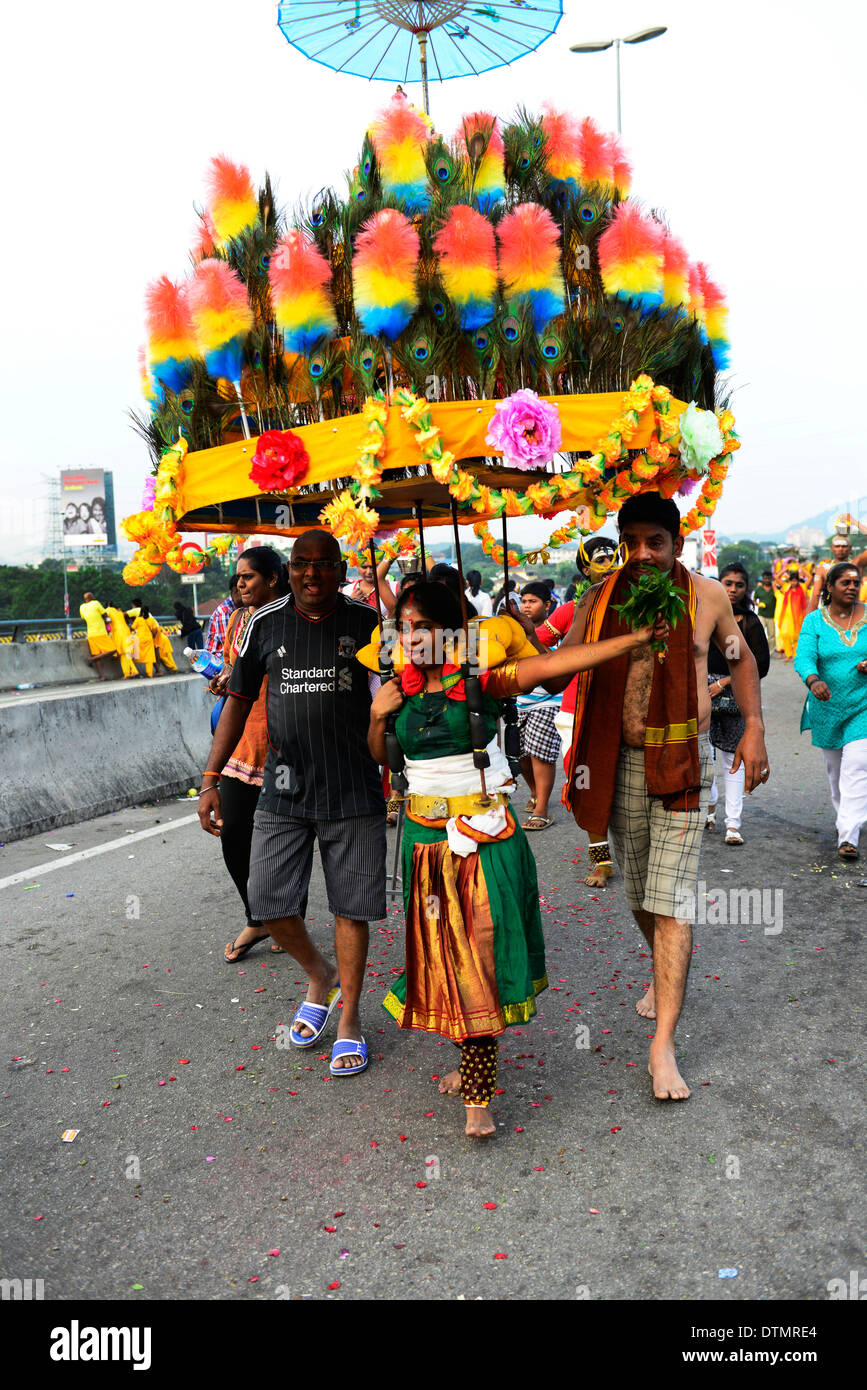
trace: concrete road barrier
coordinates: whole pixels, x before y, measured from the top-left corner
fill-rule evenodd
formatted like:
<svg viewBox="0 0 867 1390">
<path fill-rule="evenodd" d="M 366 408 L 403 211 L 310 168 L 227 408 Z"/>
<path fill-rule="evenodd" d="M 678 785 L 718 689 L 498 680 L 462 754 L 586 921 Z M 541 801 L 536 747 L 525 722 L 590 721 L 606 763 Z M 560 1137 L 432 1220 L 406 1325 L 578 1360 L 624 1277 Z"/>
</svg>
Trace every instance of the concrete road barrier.
<svg viewBox="0 0 867 1390">
<path fill-rule="evenodd" d="M 69 641 L 15 642 L 0 644 L 0 690 L 12 690 L 21 685 L 52 686 L 91 682 L 96 676 L 95 668 L 88 665 L 89 648 L 84 638 Z M 177 636 L 170 636 L 172 648 L 179 671 L 189 670 L 189 664 L 183 654 L 186 641 Z M 119 659 L 115 656 L 107 656 L 102 659 L 103 673 L 110 678 L 119 677 L 121 673 Z"/>
<path fill-rule="evenodd" d="M 0 735 L 4 757 L 4 775 L 0 784 L 0 840 L 9 841 L 198 786 L 211 741 L 209 718 L 214 701 L 201 678 L 179 675 L 40 694 L 13 696 L 0 701 Z"/>
</svg>

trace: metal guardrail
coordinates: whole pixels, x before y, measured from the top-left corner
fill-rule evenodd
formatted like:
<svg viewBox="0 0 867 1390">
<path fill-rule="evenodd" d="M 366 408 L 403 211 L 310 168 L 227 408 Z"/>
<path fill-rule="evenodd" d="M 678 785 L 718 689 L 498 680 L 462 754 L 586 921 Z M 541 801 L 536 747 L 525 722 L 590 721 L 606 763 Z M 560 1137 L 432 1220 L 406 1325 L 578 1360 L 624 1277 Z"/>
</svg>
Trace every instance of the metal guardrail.
<svg viewBox="0 0 867 1390">
<path fill-rule="evenodd" d="M 86 640 L 86 626 L 80 619 L 72 620 L 59 619 L 37 620 L 16 620 L 0 620 L 0 645 L 46 641 Z M 167 634 L 176 636 L 179 631 L 179 623 L 176 617 L 153 615 Z"/>
</svg>

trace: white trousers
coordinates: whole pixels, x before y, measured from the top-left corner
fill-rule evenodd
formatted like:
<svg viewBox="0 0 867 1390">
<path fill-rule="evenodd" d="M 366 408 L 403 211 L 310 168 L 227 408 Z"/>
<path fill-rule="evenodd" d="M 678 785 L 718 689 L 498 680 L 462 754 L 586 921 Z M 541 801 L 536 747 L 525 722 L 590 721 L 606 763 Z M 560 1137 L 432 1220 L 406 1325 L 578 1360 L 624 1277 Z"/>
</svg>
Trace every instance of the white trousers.
<svg viewBox="0 0 867 1390">
<path fill-rule="evenodd" d="M 725 823 L 726 829 L 740 830 L 745 784 L 745 770 L 742 762 L 737 772 L 733 774 L 731 770 L 735 752 L 710 749 L 714 754 L 714 768 L 716 764 L 715 759 L 717 752 L 722 760 L 725 794 Z M 719 795 L 716 782 L 716 771 L 710 789 L 709 811 L 715 810 Z"/>
<path fill-rule="evenodd" d="M 867 739 L 858 739 L 846 744 L 842 749 L 822 749 L 829 780 L 832 801 L 837 815 L 836 823 L 838 846 L 847 842 L 857 847 L 861 827 L 867 819 Z"/>
</svg>

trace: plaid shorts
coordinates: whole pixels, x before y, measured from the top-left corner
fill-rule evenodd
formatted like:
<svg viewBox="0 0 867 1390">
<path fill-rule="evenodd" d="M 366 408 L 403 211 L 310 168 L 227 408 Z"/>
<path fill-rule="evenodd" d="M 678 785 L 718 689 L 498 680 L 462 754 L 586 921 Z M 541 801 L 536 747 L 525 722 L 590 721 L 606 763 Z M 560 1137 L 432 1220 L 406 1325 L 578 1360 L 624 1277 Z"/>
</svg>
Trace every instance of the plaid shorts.
<svg viewBox="0 0 867 1390">
<path fill-rule="evenodd" d="M 386 916 L 386 842 L 385 819 L 383 812 L 332 821 L 304 821 L 258 808 L 254 815 L 248 886 L 248 899 L 252 918 L 265 922 L 292 916 L 305 916 L 312 868 L 314 840 L 318 840 L 330 913 L 359 921 L 380 920 Z"/>
<path fill-rule="evenodd" d="M 519 715 L 520 751 L 522 757 L 531 756 L 547 763 L 556 763 L 561 755 L 561 739 L 554 722 L 560 711 L 557 706 L 546 709 L 528 711 Z"/>
<path fill-rule="evenodd" d="M 659 798 L 650 797 L 647 791 L 643 750 L 621 745 L 610 824 L 610 835 L 615 857 L 623 873 L 627 902 L 632 911 L 642 910 L 683 920 L 694 920 L 701 838 L 705 824 L 713 773 L 713 751 L 705 731 L 698 736 L 701 782 L 699 809 L 692 811 L 668 811 Z"/>
</svg>

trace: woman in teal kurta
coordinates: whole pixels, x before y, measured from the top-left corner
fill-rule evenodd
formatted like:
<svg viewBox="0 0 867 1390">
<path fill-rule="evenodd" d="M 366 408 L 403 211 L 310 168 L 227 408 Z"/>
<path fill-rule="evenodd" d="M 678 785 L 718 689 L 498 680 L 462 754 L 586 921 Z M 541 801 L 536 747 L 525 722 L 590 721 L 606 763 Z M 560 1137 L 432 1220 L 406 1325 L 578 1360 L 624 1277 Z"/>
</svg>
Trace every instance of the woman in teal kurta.
<svg viewBox="0 0 867 1390">
<path fill-rule="evenodd" d="M 509 661 L 482 675 L 490 767 L 485 771 L 488 802 L 481 802 L 479 772 L 474 768 L 463 671 L 446 663 L 444 649 L 450 634 L 460 631 L 461 614 L 456 600 L 443 585 L 421 583 L 402 594 L 395 613 L 408 662 L 399 679 L 384 684 L 372 704 L 369 747 L 379 762 L 386 762 L 385 728 L 388 715 L 395 714 L 395 731 L 405 755 L 409 790 L 403 847 L 403 877 L 406 920 L 406 969 L 383 1003 L 402 1028 L 416 1028 L 448 1037 L 461 1047 L 461 1068 L 440 1081 L 441 1092 L 462 1095 L 467 1112 L 466 1133 L 480 1138 L 495 1132 L 487 1108 L 496 1084 L 497 1036 L 509 1026 L 528 1022 L 536 1012 L 535 997 L 547 984 L 535 862 L 526 839 L 507 802 L 515 785 L 508 765 L 494 743 L 501 699 L 600 664 L 652 639 L 652 628 L 589 646 L 563 646 L 555 653 Z"/>
<path fill-rule="evenodd" d="M 831 567 L 826 578 L 820 607 L 805 618 L 799 638 L 794 668 L 806 685 L 808 692 L 800 727 L 811 731 L 813 744 L 822 750 L 837 818 L 838 853 L 842 859 L 857 859 L 860 829 L 867 816 L 867 613 L 864 602 L 859 602 L 860 570 L 845 561 Z"/>
</svg>

